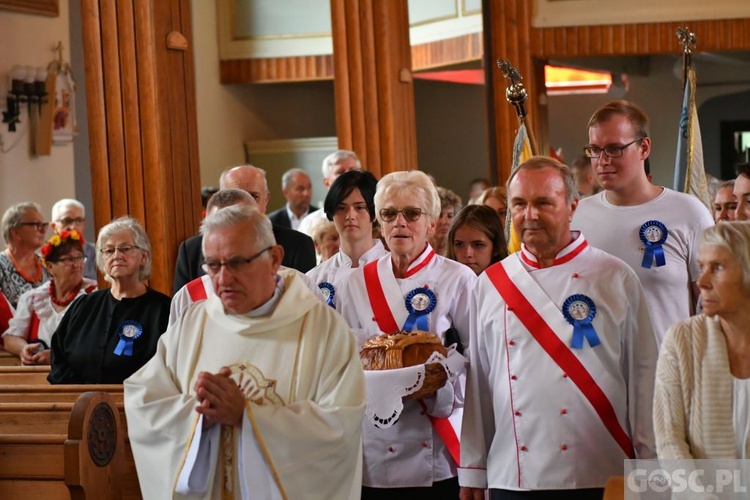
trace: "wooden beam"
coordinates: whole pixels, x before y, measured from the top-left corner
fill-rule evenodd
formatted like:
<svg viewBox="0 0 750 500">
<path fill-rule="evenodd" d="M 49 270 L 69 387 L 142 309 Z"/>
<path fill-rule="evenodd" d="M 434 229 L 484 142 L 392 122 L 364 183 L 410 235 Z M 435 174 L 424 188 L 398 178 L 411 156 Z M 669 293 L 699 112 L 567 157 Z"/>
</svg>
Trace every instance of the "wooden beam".
<svg viewBox="0 0 750 500">
<path fill-rule="evenodd" d="M 417 168 L 416 127 L 407 3 L 402 0 L 331 0 L 334 52 L 334 82 L 337 133 L 340 147 L 356 151 L 367 169 L 379 177 L 393 171 Z"/>
<path fill-rule="evenodd" d="M 116 217 L 128 214 L 142 222 L 152 242 L 152 274 L 150 286 L 164 293 L 171 293 L 174 264 L 179 243 L 195 233 L 201 215 L 193 55 L 189 0 L 167 0 L 160 2 L 145 0 L 82 0 L 82 17 L 86 74 L 95 223 L 97 231 Z M 183 38 L 187 43 L 167 43 Z"/>
</svg>

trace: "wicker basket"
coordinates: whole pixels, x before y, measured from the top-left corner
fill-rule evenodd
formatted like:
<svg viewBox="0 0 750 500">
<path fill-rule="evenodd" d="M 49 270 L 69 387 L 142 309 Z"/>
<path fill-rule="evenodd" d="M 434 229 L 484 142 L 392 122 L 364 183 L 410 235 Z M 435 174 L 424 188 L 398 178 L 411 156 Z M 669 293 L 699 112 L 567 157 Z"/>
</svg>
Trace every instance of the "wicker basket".
<svg viewBox="0 0 750 500">
<path fill-rule="evenodd" d="M 362 348 L 360 352 L 360 357 L 365 370 L 383 370 L 394 369 L 424 364 L 435 351 L 447 357 L 447 350 L 443 345 L 439 337 L 429 332 L 415 331 L 411 332 L 401 332 L 394 334 L 386 334 L 369 339 Z M 447 375 L 441 364 L 433 363 L 426 366 L 425 379 L 421 388 L 407 397 L 413 399 L 423 398 L 431 395 L 446 384 Z"/>
</svg>

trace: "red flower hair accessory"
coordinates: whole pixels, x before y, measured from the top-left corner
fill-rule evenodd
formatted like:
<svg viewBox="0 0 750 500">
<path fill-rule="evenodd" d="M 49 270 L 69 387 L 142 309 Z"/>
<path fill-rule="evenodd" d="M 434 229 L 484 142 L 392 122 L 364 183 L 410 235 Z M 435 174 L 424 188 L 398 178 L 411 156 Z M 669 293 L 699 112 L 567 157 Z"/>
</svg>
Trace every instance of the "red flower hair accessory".
<svg viewBox="0 0 750 500">
<path fill-rule="evenodd" d="M 46 265 L 46 259 L 52 252 L 54 248 L 58 247 L 69 240 L 78 241 L 82 247 L 85 245 L 85 241 L 81 233 L 75 230 L 63 231 L 59 234 L 54 234 L 40 250 L 44 262 Z"/>
</svg>

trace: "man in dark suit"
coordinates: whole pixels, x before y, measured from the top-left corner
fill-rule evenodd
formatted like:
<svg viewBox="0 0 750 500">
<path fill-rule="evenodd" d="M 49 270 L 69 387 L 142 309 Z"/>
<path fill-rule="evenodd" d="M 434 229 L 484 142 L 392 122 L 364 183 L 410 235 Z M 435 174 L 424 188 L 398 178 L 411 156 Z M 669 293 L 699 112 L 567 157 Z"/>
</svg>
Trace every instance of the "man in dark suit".
<svg viewBox="0 0 750 500">
<path fill-rule="evenodd" d="M 284 257 L 281 265 L 292 268 L 304 273 L 316 266 L 316 259 L 313 241 L 310 237 L 299 232 L 281 227 L 274 224 L 273 231 L 276 242 L 284 248 Z M 241 189 L 249 193 L 256 201 L 259 211 L 265 213 L 270 194 L 267 185 L 265 171 L 250 165 L 242 165 L 223 172 L 220 179 L 220 189 L 234 188 Z M 186 284 L 196 278 L 205 274 L 201 267 L 203 259 L 201 244 L 203 238 L 199 235 L 187 239 L 180 245 L 177 259 L 173 284 L 173 292 L 175 293 Z"/>
<path fill-rule="evenodd" d="M 319 209 L 310 204 L 312 193 L 311 179 L 305 171 L 297 168 L 293 168 L 285 172 L 282 177 L 282 192 L 287 202 L 285 206 L 269 214 L 269 217 L 274 225 L 297 230 L 303 218 L 310 213 Z"/>
</svg>

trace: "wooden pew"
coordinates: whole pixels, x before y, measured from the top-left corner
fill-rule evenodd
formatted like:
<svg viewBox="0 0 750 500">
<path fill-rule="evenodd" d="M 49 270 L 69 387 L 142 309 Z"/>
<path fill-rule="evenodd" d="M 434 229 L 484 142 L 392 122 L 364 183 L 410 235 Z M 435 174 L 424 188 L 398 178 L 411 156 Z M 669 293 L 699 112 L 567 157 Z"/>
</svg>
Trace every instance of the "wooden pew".
<svg viewBox="0 0 750 500">
<path fill-rule="evenodd" d="M 0 366 L 0 385 L 51 385 L 46 381 L 49 374 L 50 366 L 19 366 Z"/>
<path fill-rule="evenodd" d="M 1 385 L 0 390 L 0 499 L 29 498 L 29 492 L 43 492 L 36 498 L 141 498 L 134 461 L 128 440 L 121 385 Z M 117 487 L 107 488 L 90 484 L 99 484 L 102 467 L 92 464 L 93 457 L 87 457 L 91 436 L 86 429 L 93 428 L 91 423 L 92 415 L 99 421 L 107 420 L 95 415 L 91 406 L 103 402 L 113 416 L 108 417 L 115 425 L 118 456 L 107 474 L 116 474 Z M 94 434 L 111 437 L 112 432 L 106 428 Z M 83 491 L 94 491 L 93 495 L 81 496 Z M 102 449 L 103 444 L 99 443 L 93 449 Z M 88 410 L 76 410 L 83 404 Z M 100 395 L 92 400 L 92 394 Z"/>
<path fill-rule="evenodd" d="M 0 384 L 0 403 L 73 403 L 82 393 L 90 391 L 99 391 L 108 392 L 120 409 L 123 404 L 123 385 L 117 385 L 40 385 Z M 121 419 L 124 419 L 124 413 L 121 413 Z"/>
<path fill-rule="evenodd" d="M 0 366 L 21 366 L 21 361 L 19 357 L 1 348 L 0 349 Z"/>
</svg>

